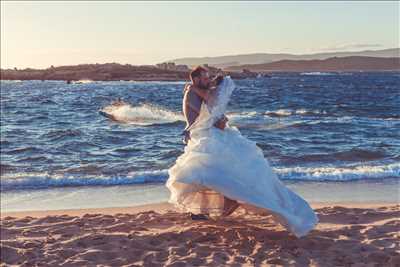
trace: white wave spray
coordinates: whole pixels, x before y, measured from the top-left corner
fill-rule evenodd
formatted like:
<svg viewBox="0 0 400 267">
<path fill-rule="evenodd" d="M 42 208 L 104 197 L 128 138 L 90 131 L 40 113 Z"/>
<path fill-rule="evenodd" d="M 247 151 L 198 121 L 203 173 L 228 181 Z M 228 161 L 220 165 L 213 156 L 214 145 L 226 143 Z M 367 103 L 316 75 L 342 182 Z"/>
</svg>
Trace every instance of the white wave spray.
<svg viewBox="0 0 400 267">
<path fill-rule="evenodd" d="M 275 170 L 281 179 L 294 180 L 324 181 L 345 181 L 369 179 L 390 178 L 400 178 L 400 163 L 393 163 L 386 165 L 364 165 L 354 166 L 332 167 L 298 167 L 276 168 Z"/>
<path fill-rule="evenodd" d="M 148 104 L 144 104 L 137 106 L 132 106 L 128 104 L 118 105 L 120 106 L 112 105 L 107 106 L 99 111 L 106 114 L 106 116 L 115 120 L 121 122 L 138 125 L 143 125 L 141 126 L 156 124 L 170 123 L 184 120 L 183 116 L 177 113 L 163 108 Z"/>
</svg>

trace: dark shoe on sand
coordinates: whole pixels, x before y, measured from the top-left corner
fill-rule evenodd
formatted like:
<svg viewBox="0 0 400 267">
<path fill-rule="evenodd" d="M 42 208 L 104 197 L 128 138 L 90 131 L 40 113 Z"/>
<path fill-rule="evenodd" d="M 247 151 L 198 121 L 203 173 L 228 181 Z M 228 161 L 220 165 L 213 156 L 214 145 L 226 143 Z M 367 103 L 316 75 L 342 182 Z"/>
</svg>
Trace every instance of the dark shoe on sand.
<svg viewBox="0 0 400 267">
<path fill-rule="evenodd" d="M 233 200 L 230 199 L 225 197 L 225 202 L 224 211 L 222 215 L 223 216 L 228 216 L 234 212 L 240 205 L 237 201 Z"/>
<path fill-rule="evenodd" d="M 204 214 L 199 214 L 189 213 L 191 219 L 194 220 L 208 220 L 208 216 Z"/>
</svg>

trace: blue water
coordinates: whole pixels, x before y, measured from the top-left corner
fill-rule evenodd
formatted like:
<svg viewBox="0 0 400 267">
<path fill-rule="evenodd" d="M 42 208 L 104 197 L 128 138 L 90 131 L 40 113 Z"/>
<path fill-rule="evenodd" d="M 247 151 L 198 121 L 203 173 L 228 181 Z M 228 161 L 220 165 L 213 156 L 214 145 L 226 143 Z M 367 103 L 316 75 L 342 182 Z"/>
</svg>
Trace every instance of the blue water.
<svg viewBox="0 0 400 267">
<path fill-rule="evenodd" d="M 123 186 L 148 183 L 157 183 L 161 185 L 166 181 L 168 168 L 172 166 L 184 148 L 180 135 L 185 125 L 181 112 L 183 82 L 87 82 L 76 84 L 67 84 L 63 81 L 1 81 L 1 192 L 42 190 L 47 187 L 57 189 L 69 186 Z M 282 180 L 287 181 L 350 181 L 400 179 L 400 73 L 344 73 L 327 75 L 315 73 L 310 75 L 304 74 L 275 74 L 270 78 L 265 78 L 235 81 L 237 87 L 233 94 L 228 110 L 231 125 L 237 126 L 244 135 L 258 144 Z M 115 109 L 109 104 L 119 96 L 130 104 Z M 100 109 L 118 119 L 114 121 L 100 115 Z"/>
</svg>

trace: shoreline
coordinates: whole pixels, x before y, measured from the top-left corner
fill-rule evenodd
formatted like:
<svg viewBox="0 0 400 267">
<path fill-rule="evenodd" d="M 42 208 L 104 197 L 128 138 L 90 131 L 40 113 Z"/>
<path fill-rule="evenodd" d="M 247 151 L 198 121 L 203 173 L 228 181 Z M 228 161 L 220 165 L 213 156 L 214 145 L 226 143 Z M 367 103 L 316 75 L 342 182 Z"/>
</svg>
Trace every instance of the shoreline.
<svg viewBox="0 0 400 267">
<path fill-rule="evenodd" d="M 54 188 L 36 189 L 29 190 L 3 191 L 1 194 L 1 203 L 0 208 L 3 213 L 52 211 L 65 210 L 69 212 L 71 210 L 81 209 L 92 210 L 96 212 L 103 209 L 116 208 L 123 209 L 128 208 L 133 209 L 136 207 L 151 204 L 163 203 L 167 202 L 170 196 L 170 192 L 164 183 L 148 184 L 105 186 L 58 187 Z M 286 186 L 298 194 L 310 203 L 335 203 L 340 204 L 345 203 L 352 203 L 352 205 L 358 205 L 366 203 L 396 203 L 400 202 L 398 186 L 400 184 L 398 179 L 389 179 L 384 180 L 372 181 L 367 180 L 346 183 L 338 182 L 284 182 Z"/>
<path fill-rule="evenodd" d="M 0 216 L 2 219 L 8 217 L 20 218 L 29 216 L 30 217 L 35 217 L 58 216 L 66 214 L 70 216 L 81 216 L 87 214 L 95 214 L 114 215 L 124 213 L 134 214 L 138 213 L 151 211 L 159 213 L 163 213 L 172 211 L 175 212 L 179 212 L 173 205 L 167 202 L 158 202 L 160 203 L 147 204 L 134 206 L 120 207 L 91 208 L 66 209 L 54 210 L 40 210 L 22 211 L 0 212 Z M 393 206 L 400 205 L 400 203 L 392 202 L 330 202 L 310 202 L 310 206 L 314 209 L 318 209 L 326 207 L 332 207 L 336 206 L 348 208 L 377 208 L 387 206 Z"/>
</svg>

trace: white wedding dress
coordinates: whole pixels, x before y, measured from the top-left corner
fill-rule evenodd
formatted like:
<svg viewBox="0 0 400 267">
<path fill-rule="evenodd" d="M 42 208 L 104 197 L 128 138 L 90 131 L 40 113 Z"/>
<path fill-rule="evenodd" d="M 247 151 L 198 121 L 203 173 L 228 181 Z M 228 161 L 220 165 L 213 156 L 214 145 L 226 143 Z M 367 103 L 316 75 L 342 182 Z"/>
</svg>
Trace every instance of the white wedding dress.
<svg viewBox="0 0 400 267">
<path fill-rule="evenodd" d="M 268 162 L 264 157 L 262 151 L 255 143 L 242 136 L 238 129 L 228 125 L 223 131 L 213 126 L 216 120 L 224 114 L 235 84 L 230 77 L 225 77 L 215 93 L 215 97 L 206 104 L 202 104 L 200 114 L 190 131 L 191 138 L 182 155 L 177 160 L 174 166 L 169 169 L 169 177 L 166 183 L 167 188 L 172 192 L 169 201 L 181 210 L 197 213 L 207 213 L 218 216 L 222 213 L 224 202 L 224 196 L 237 201 L 245 208 L 255 208 L 261 211 L 266 211 L 273 215 L 276 220 L 298 237 L 304 236 L 316 226 L 318 219 L 314 212 L 307 202 L 284 185 L 273 171 Z"/>
</svg>

